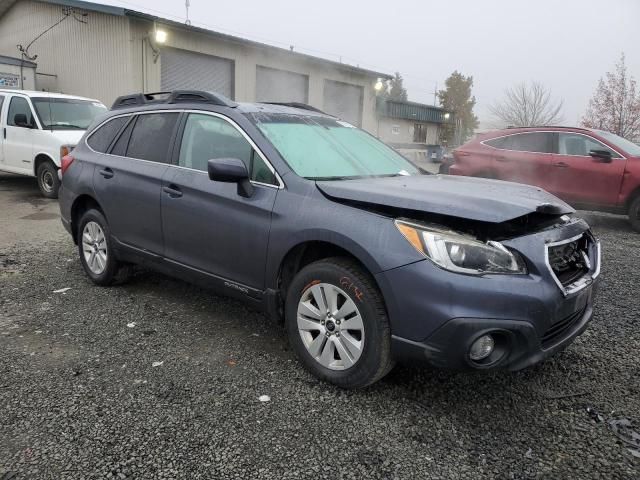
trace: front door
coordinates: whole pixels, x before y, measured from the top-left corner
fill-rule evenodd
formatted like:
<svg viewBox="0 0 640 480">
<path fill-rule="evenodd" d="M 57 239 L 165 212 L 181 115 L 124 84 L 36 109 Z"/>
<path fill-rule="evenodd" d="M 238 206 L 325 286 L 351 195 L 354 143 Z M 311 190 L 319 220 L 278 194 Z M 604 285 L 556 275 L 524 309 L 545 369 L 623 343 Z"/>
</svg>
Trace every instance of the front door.
<svg viewBox="0 0 640 480">
<path fill-rule="evenodd" d="M 171 157 L 170 152 L 178 122 L 179 112 L 140 114 L 129 123 L 120 134 L 109 154 L 101 155 L 94 170 L 94 186 L 98 200 L 103 208 L 113 236 L 120 242 L 130 247 L 152 254 L 162 256 L 163 246 L 160 207 L 161 181 L 168 168 L 167 163 Z"/>
<path fill-rule="evenodd" d="M 3 147 L 4 164 L 8 170 L 17 173 L 34 174 L 33 157 L 33 139 L 35 131 L 38 127 L 32 110 L 28 100 L 24 97 L 15 95 L 8 98 L 9 102 L 3 134 L 4 138 Z M 21 120 L 26 120 L 26 124 L 22 123 Z"/>
<path fill-rule="evenodd" d="M 620 155 L 594 138 L 584 134 L 559 132 L 557 136 L 557 153 L 552 156 L 552 184 L 550 191 L 564 200 L 585 206 L 612 206 L 616 205 L 625 167 L 626 160 Z M 611 162 L 606 163 L 589 155 L 590 150 L 606 150 L 612 154 Z"/>
<path fill-rule="evenodd" d="M 6 125 L 4 120 L 3 103 L 4 105 L 5 96 L 0 94 L 0 168 L 4 166 L 4 157 L 3 152 L 4 140 L 6 133 Z"/>
<path fill-rule="evenodd" d="M 224 117 L 216 114 L 192 113 L 187 117 L 177 160 L 179 168 L 173 168 L 163 183 L 162 204 L 162 218 L 165 246 L 165 257 L 171 261 L 253 288 L 263 289 L 267 251 L 272 211 L 278 189 L 278 182 L 262 156 L 241 130 Z M 213 158 L 240 158 L 247 166 L 254 184 L 253 194 L 247 198 L 240 195 L 236 184 L 211 181 L 207 173 L 207 161 Z"/>
</svg>

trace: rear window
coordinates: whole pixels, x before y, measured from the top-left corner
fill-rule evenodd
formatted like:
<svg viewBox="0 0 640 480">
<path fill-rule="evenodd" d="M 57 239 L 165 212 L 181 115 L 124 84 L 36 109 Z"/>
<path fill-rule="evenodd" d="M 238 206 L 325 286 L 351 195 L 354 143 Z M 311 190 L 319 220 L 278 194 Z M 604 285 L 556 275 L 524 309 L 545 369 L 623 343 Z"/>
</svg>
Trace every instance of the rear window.
<svg viewBox="0 0 640 480">
<path fill-rule="evenodd" d="M 550 132 L 533 132 L 529 133 L 516 134 L 485 141 L 484 143 L 495 148 L 516 151 L 538 153 L 552 153 L 553 149 L 553 134 Z"/>
<path fill-rule="evenodd" d="M 125 124 L 129 117 L 117 117 L 106 122 L 92 133 L 87 140 L 88 145 L 97 152 L 104 153 L 106 152 L 109 146 L 123 125 Z"/>
<path fill-rule="evenodd" d="M 139 115 L 130 137 L 127 150 L 127 157 L 163 163 L 167 163 L 169 156 L 168 152 L 174 129 L 178 119 L 179 113 L 159 113 L 157 114 L 145 114 Z"/>
</svg>

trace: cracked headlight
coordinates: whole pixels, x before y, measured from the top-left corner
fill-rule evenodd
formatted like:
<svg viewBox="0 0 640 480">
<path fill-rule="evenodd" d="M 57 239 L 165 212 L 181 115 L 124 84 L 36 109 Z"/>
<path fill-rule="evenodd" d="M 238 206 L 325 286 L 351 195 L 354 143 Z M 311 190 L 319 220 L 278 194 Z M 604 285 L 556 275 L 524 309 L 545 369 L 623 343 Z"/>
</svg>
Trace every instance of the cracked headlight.
<svg viewBox="0 0 640 480">
<path fill-rule="evenodd" d="M 433 226 L 422 225 L 402 220 L 396 220 L 395 224 L 398 229 L 415 249 L 442 268 L 453 272 L 469 274 L 523 274 L 527 273 L 525 264 L 521 256 L 505 247 L 500 243 L 495 241 L 483 242 L 471 236 L 447 230 Z"/>
</svg>

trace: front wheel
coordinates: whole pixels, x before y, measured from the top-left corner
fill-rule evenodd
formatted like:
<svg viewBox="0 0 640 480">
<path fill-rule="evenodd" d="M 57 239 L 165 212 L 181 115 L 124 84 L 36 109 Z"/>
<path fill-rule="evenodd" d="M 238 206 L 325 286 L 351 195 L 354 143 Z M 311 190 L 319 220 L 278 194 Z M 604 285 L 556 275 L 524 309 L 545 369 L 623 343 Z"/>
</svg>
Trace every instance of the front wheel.
<svg viewBox="0 0 640 480">
<path fill-rule="evenodd" d="M 60 185 L 57 169 L 51 161 L 45 161 L 38 166 L 36 174 L 39 188 L 43 196 L 53 199 L 57 198 Z"/>
<path fill-rule="evenodd" d="M 640 194 L 631 202 L 628 214 L 630 223 L 632 227 L 636 232 L 640 232 Z"/>
<path fill-rule="evenodd" d="M 375 382 L 387 374 L 393 365 L 390 348 L 391 340 L 389 323 L 381 294 L 368 274 L 354 262 L 345 258 L 332 258 L 312 263 L 301 270 L 295 277 L 288 290 L 285 308 L 285 320 L 290 343 L 293 349 L 305 367 L 315 376 L 343 388 L 362 388 Z"/>
</svg>

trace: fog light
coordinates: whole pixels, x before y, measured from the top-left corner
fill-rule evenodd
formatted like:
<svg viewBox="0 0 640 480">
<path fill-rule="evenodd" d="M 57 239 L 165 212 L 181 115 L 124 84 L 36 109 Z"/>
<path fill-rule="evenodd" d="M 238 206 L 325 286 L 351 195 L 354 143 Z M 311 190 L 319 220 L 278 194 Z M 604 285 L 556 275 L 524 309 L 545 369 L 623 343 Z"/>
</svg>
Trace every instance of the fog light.
<svg viewBox="0 0 640 480">
<path fill-rule="evenodd" d="M 488 334 L 480 337 L 471 345 L 469 352 L 469 358 L 474 361 L 479 361 L 484 359 L 488 357 L 493 352 L 495 344 L 493 337 Z"/>
</svg>

